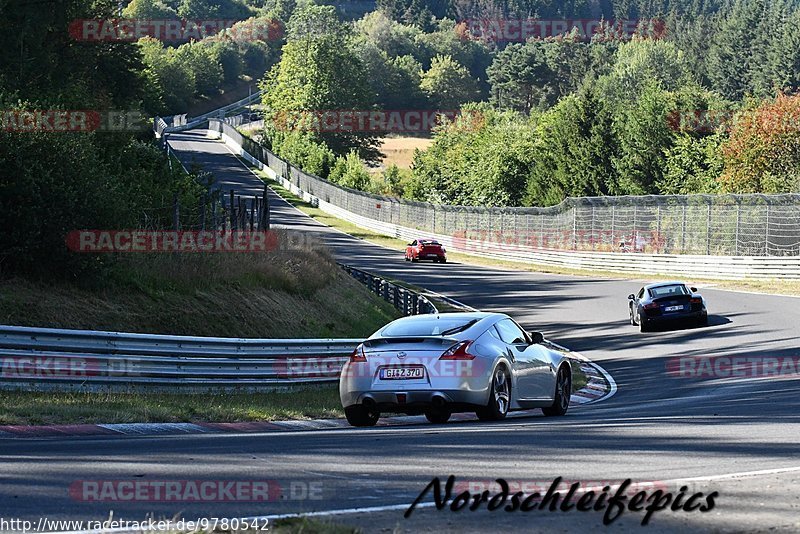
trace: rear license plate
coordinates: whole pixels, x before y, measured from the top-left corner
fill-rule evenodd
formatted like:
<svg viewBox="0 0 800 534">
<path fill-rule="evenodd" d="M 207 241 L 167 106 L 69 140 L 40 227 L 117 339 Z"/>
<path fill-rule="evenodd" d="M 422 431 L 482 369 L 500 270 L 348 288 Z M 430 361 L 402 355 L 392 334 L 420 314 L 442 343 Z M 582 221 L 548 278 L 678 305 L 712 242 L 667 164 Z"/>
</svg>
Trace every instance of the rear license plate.
<svg viewBox="0 0 800 534">
<path fill-rule="evenodd" d="M 669 306 L 665 307 L 665 311 L 667 312 L 680 311 L 684 309 L 684 306 L 680 305 L 682 306 Z"/>
<path fill-rule="evenodd" d="M 424 377 L 424 368 L 420 366 L 415 367 L 407 367 L 385 368 L 380 370 L 380 378 L 385 380 L 402 379 L 419 379 Z"/>
</svg>

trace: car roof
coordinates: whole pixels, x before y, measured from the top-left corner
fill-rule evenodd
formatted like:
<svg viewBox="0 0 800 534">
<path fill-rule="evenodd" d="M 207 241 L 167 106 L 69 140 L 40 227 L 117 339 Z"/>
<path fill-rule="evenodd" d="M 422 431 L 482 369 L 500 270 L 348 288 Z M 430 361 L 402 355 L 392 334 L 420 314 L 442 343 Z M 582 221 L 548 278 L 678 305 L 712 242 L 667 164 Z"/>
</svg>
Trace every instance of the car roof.
<svg viewBox="0 0 800 534">
<path fill-rule="evenodd" d="M 414 322 L 421 322 L 435 320 L 440 318 L 444 319 L 451 318 L 460 318 L 467 322 L 474 319 L 482 323 L 485 319 L 489 324 L 493 324 L 497 320 L 510 318 L 506 314 L 490 312 L 446 312 L 448 313 L 426 314 L 416 315 L 400 318 L 380 328 L 373 336 L 377 336 L 390 324 Z"/>
<path fill-rule="evenodd" d="M 663 281 L 665 282 L 650 283 L 652 284 L 644 285 L 645 289 L 651 289 L 655 288 L 676 285 L 683 285 L 688 287 L 688 284 L 682 281 Z"/>
<path fill-rule="evenodd" d="M 445 312 L 447 313 L 425 314 L 414 315 L 397 319 L 396 322 L 400 322 L 427 321 L 436 318 L 462 318 L 466 320 L 478 319 L 479 320 L 489 317 L 506 318 L 509 316 L 501 313 L 487 312 Z"/>
</svg>

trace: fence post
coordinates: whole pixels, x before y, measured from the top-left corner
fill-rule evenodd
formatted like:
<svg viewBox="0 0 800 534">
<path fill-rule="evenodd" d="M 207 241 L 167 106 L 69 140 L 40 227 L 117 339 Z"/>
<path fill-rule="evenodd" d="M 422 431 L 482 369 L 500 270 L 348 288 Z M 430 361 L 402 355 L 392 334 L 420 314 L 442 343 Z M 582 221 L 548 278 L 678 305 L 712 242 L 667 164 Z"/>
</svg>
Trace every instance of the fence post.
<svg viewBox="0 0 800 534">
<path fill-rule="evenodd" d="M 738 196 L 736 200 L 737 204 L 736 223 L 735 231 L 734 254 L 738 256 L 740 254 L 739 249 L 740 228 L 741 222 L 741 203 Z"/>
<path fill-rule="evenodd" d="M 655 253 L 663 253 L 663 249 L 661 235 L 661 208 L 660 204 L 657 205 L 656 224 L 656 239 L 657 247 Z"/>
<path fill-rule="evenodd" d="M 207 197 L 205 192 L 201 195 L 200 208 L 200 227 L 201 231 L 205 231 L 206 223 L 206 211 Z"/>
<path fill-rule="evenodd" d="M 577 205 L 573 207 L 573 219 L 572 238 L 573 250 L 577 250 Z"/>
<path fill-rule="evenodd" d="M 540 213 L 540 228 L 539 243 L 539 247 L 540 249 L 544 248 L 544 213 Z"/>
<path fill-rule="evenodd" d="M 230 223 L 231 231 L 236 231 L 236 210 L 235 205 L 234 190 L 230 190 L 229 195 Z"/>
<path fill-rule="evenodd" d="M 251 232 L 253 232 L 254 228 L 254 218 L 255 214 L 256 204 L 257 197 L 253 197 L 250 202 L 249 226 L 250 233 Z"/>
<path fill-rule="evenodd" d="M 616 204 L 612 204 L 611 232 L 611 250 L 614 251 L 616 250 L 615 223 L 616 223 Z"/>
<path fill-rule="evenodd" d="M 682 220 L 681 243 L 681 253 L 685 255 L 686 249 L 686 233 L 687 211 L 687 207 L 684 203 L 682 214 Z"/>
<path fill-rule="evenodd" d="M 710 199 L 707 199 L 708 203 L 707 208 L 707 238 L 706 255 L 710 255 L 711 231 L 711 208 L 712 208 Z"/>
<path fill-rule="evenodd" d="M 180 210 L 179 202 L 179 198 L 176 192 L 173 199 L 173 229 L 178 232 L 180 229 L 179 208 Z"/>
<path fill-rule="evenodd" d="M 770 205 L 768 200 L 767 202 L 766 210 L 765 233 L 765 240 L 764 255 L 769 257 L 769 247 L 770 225 Z"/>
</svg>

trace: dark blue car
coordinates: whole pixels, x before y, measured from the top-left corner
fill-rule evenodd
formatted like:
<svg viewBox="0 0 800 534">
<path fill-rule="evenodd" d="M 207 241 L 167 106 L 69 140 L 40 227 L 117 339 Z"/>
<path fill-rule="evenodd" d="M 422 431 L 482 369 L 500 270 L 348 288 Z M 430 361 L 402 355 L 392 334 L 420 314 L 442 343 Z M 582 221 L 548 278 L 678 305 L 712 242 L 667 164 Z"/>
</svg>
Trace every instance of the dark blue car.
<svg viewBox="0 0 800 534">
<path fill-rule="evenodd" d="M 693 323 L 699 326 L 707 326 L 708 318 L 705 300 L 694 287 L 689 287 L 683 282 L 661 282 L 645 286 L 636 294 L 628 295 L 630 320 L 632 325 L 638 325 L 642 332 L 648 331 L 654 324 L 658 323 L 684 321 Z"/>
</svg>

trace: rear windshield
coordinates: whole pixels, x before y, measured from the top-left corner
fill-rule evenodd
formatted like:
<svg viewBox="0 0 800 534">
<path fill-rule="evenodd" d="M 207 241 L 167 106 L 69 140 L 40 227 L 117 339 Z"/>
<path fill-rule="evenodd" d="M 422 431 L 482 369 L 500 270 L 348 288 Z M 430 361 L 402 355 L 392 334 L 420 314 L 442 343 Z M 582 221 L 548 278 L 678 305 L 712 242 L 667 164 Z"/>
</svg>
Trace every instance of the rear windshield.
<svg viewBox="0 0 800 534">
<path fill-rule="evenodd" d="M 436 241 L 432 240 L 420 240 L 419 242 L 423 245 L 440 245 L 440 243 Z"/>
<path fill-rule="evenodd" d="M 686 288 L 683 284 L 677 284 L 675 285 L 661 286 L 649 289 L 649 292 L 652 298 L 668 297 L 675 296 L 688 295 L 690 294 Z"/>
<path fill-rule="evenodd" d="M 388 325 L 380 334 L 385 337 L 402 337 L 431 336 L 442 335 L 443 332 L 448 333 L 455 333 L 469 327 L 477 321 L 473 319 L 457 318 L 446 318 L 436 319 L 432 318 L 423 320 L 403 321 Z"/>
</svg>

